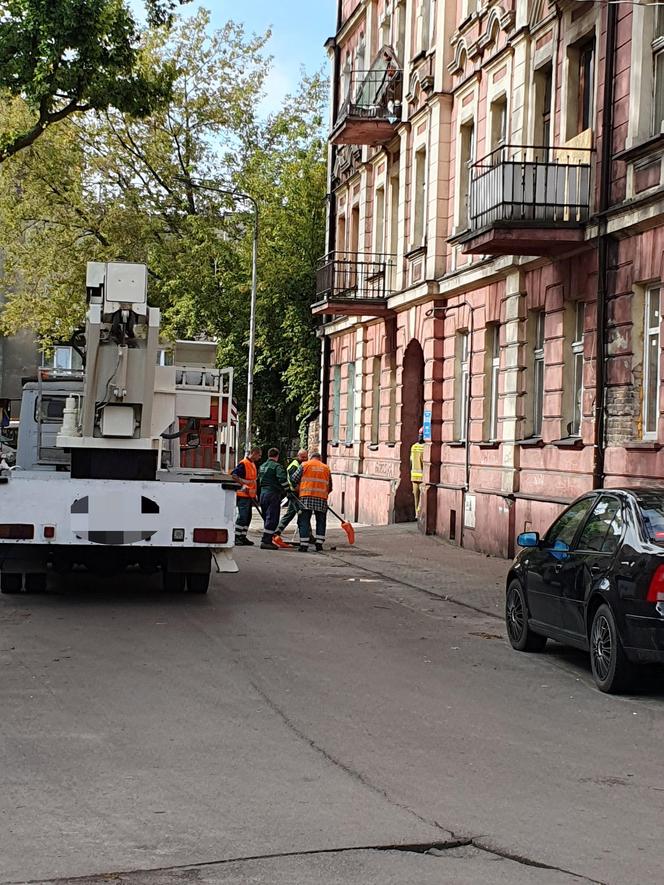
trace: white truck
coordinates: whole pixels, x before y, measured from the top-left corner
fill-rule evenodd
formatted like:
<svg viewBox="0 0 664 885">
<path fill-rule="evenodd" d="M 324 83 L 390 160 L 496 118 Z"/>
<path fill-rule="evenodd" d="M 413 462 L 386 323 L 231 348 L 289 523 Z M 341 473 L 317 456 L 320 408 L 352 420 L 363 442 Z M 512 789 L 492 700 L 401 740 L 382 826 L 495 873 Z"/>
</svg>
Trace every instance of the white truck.
<svg viewBox="0 0 664 885">
<path fill-rule="evenodd" d="M 230 458 L 238 437 L 233 405 L 233 371 L 215 368 L 215 342 L 176 342 L 173 346 L 160 340 L 160 311 L 147 304 L 147 268 L 143 265 L 111 262 L 87 264 L 87 311 L 82 373 L 44 375 L 24 388 L 15 467 L 0 457 L 0 590 L 4 593 L 43 591 L 50 568 L 62 573 L 82 566 L 103 575 L 131 567 L 161 572 L 165 590 L 207 593 L 213 563 L 218 571 L 237 572 L 233 556 L 236 483 L 229 474 Z M 204 426 L 208 448 L 207 467 L 196 467 L 196 458 L 180 457 L 201 445 L 197 427 Z"/>
</svg>

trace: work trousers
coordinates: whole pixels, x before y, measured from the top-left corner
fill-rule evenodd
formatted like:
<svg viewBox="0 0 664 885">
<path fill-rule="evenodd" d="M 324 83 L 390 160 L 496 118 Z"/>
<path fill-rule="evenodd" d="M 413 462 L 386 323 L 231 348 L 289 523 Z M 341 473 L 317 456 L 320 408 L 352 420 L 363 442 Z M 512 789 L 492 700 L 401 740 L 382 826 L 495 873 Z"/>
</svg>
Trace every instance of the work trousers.
<svg viewBox="0 0 664 885">
<path fill-rule="evenodd" d="M 236 541 L 242 542 L 247 536 L 252 516 L 252 503 L 250 498 L 244 497 L 237 497 L 237 512 L 235 528 Z"/>
<path fill-rule="evenodd" d="M 276 532 L 276 534 L 281 535 L 292 521 L 297 517 L 300 509 L 296 502 L 291 498 L 289 498 L 288 509 L 279 522 Z"/>
<path fill-rule="evenodd" d="M 260 503 L 264 521 L 264 530 L 262 543 L 272 543 L 272 539 L 276 532 L 279 519 L 282 493 L 278 491 L 262 491 L 260 499 Z"/>
<path fill-rule="evenodd" d="M 304 548 L 308 547 L 308 543 L 311 533 L 311 520 L 312 512 L 315 517 L 316 528 L 315 541 L 317 548 L 322 545 L 325 540 L 326 533 L 327 511 L 320 511 L 302 510 L 298 517 L 298 525 L 300 537 L 300 547 Z"/>
</svg>

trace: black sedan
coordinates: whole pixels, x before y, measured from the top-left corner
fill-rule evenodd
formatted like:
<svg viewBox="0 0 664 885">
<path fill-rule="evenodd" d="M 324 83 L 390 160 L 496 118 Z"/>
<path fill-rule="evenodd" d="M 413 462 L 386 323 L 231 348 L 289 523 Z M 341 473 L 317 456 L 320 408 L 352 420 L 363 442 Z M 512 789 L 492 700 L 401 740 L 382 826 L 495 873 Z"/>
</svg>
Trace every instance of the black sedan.
<svg viewBox="0 0 664 885">
<path fill-rule="evenodd" d="M 542 537 L 533 531 L 520 535 L 517 542 L 523 549 L 516 558 L 507 578 L 506 625 L 511 646 L 519 651 L 538 652 L 543 650 L 549 638 L 590 652 L 592 670 L 597 686 L 606 693 L 628 690 L 635 682 L 639 663 L 664 663 L 664 488 L 654 488 L 596 490 L 581 497 L 565 510 Z"/>
</svg>

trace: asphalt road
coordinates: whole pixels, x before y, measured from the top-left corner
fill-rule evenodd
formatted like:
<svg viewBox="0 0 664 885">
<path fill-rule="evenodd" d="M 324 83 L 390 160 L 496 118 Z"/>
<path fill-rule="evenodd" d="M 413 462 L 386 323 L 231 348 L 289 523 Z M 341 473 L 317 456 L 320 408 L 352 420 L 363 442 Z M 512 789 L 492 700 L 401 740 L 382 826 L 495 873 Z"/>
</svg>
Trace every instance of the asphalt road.
<svg viewBox="0 0 664 885">
<path fill-rule="evenodd" d="M 240 575 L 217 577 L 208 597 L 162 595 L 155 581 L 137 575 L 103 581 L 82 576 L 56 585 L 44 596 L 0 597 L 0 883 L 81 878 L 81 884 L 110 881 L 149 885 L 174 882 L 351 885 L 446 885 L 597 882 L 625 884 L 663 881 L 664 775 L 660 761 L 664 731 L 664 684 L 653 678 L 638 697 L 612 699 L 594 690 L 584 656 L 555 647 L 543 656 L 518 655 L 507 647 L 500 621 L 371 574 L 371 559 L 343 562 L 333 556 L 239 552 Z"/>
</svg>

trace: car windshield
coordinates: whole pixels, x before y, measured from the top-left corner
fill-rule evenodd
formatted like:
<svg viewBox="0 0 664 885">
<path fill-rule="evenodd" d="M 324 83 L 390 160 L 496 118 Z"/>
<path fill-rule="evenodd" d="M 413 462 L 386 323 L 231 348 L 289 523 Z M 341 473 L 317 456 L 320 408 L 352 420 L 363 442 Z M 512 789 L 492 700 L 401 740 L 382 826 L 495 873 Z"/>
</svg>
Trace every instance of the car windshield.
<svg viewBox="0 0 664 885">
<path fill-rule="evenodd" d="M 664 492 L 662 493 L 642 493 L 637 496 L 637 500 L 642 514 L 646 532 L 650 541 L 660 544 L 664 544 Z"/>
</svg>

